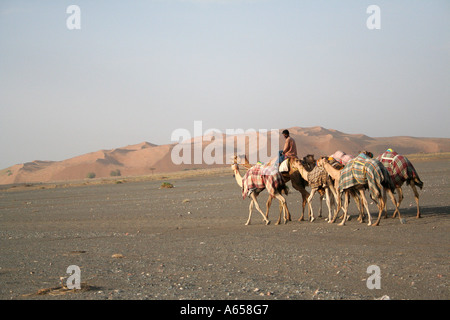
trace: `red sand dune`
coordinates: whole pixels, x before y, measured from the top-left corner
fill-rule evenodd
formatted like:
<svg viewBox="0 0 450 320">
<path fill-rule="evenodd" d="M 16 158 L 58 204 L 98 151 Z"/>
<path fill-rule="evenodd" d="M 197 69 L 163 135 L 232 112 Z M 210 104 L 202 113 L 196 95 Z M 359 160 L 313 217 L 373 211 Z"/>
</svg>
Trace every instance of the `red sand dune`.
<svg viewBox="0 0 450 320">
<path fill-rule="evenodd" d="M 62 161 L 36 161 L 15 165 L 0 171 L 0 184 L 25 183 L 76 180 L 85 179 L 90 172 L 95 173 L 96 178 L 110 177 L 113 170 L 120 170 L 121 176 L 136 176 L 203 168 L 217 167 L 225 165 L 189 164 L 183 164 L 177 165 L 172 162 L 171 153 L 176 144 L 158 145 L 144 142 L 136 145 L 132 145 L 111 150 L 102 150 L 82 155 Z M 336 130 L 319 127 L 304 128 L 294 127 L 289 130 L 297 145 L 299 157 L 309 154 L 313 154 L 317 157 L 323 155 L 330 155 L 339 150 L 352 154 L 356 154 L 362 150 L 369 150 L 375 155 L 382 153 L 388 148 L 392 148 L 401 154 L 422 153 L 450 152 L 450 139 L 446 138 L 394 137 L 383 137 L 375 138 L 360 134 L 347 134 Z M 224 140 L 203 141 L 202 146 L 203 150 L 209 146 L 209 153 L 215 145 L 233 141 L 235 137 L 220 135 Z M 245 153 L 250 156 L 251 152 L 246 147 L 246 151 L 235 147 L 236 153 L 240 155 Z M 283 147 L 285 139 L 280 133 L 279 139 L 280 149 Z M 228 159 L 224 148 L 221 163 L 225 163 Z M 193 163 L 193 150 L 191 150 L 191 163 Z"/>
</svg>

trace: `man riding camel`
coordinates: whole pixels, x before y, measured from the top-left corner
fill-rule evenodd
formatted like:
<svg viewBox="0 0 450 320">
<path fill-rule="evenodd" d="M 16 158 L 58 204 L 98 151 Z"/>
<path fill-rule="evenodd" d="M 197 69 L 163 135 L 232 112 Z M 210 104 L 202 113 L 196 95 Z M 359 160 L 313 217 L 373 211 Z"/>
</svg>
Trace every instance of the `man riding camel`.
<svg viewBox="0 0 450 320">
<path fill-rule="evenodd" d="M 279 153 L 278 163 L 280 164 L 286 159 L 292 157 L 297 157 L 297 151 L 296 144 L 293 138 L 289 136 L 289 131 L 286 129 L 282 131 L 283 136 L 286 138 L 285 144 L 283 150 L 280 150 Z"/>
</svg>

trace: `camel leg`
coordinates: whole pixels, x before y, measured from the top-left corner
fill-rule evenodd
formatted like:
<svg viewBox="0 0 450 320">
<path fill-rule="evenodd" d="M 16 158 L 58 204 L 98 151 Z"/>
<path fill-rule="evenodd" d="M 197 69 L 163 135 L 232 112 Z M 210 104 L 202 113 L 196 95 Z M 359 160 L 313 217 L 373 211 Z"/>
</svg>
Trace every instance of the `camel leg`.
<svg viewBox="0 0 450 320">
<path fill-rule="evenodd" d="M 331 184 L 329 187 L 330 190 L 332 194 L 333 198 L 331 199 L 330 200 L 331 204 L 335 207 L 335 212 L 333 216 L 337 214 L 337 213 L 340 209 L 339 208 L 340 205 L 339 204 L 340 199 L 338 199 L 338 197 L 336 189 L 335 190 L 334 185 Z M 329 215 L 328 220 L 329 223 L 332 219 L 332 215 Z"/>
<path fill-rule="evenodd" d="M 305 208 L 307 204 L 307 200 L 309 196 L 309 193 L 305 190 L 301 190 L 303 191 L 300 191 L 302 195 L 302 213 L 298 221 L 303 221 L 304 219 L 304 214 Z M 309 207 L 308 210 L 309 212 Z"/>
<path fill-rule="evenodd" d="M 280 204 L 280 210 L 279 219 L 276 224 L 278 225 L 281 221 L 281 211 L 283 211 L 284 215 L 284 223 L 286 224 L 288 220 L 289 214 L 285 198 L 282 195 L 278 194 L 274 196 L 279 200 Z"/>
<path fill-rule="evenodd" d="M 334 189 L 336 200 L 336 211 L 332 221 L 330 222 L 333 223 L 335 221 L 338 215 L 342 208 L 342 193 L 344 192 L 339 191 L 339 184 L 336 184 L 335 182 Z M 344 213 L 342 213 L 342 216 L 344 216 Z"/>
<path fill-rule="evenodd" d="M 276 225 L 280 224 L 281 220 L 282 212 L 284 213 L 284 209 L 282 204 L 283 203 L 279 202 L 279 218 L 276 224 Z M 285 213 L 284 215 L 286 215 Z"/>
<path fill-rule="evenodd" d="M 331 202 L 330 191 L 328 187 L 327 189 L 326 187 L 325 192 L 326 201 L 329 213 L 328 215 L 328 219 L 329 221 L 332 217 L 331 208 Z"/>
<path fill-rule="evenodd" d="M 255 195 L 253 191 L 250 195 L 251 198 L 257 211 L 260 212 L 263 217 L 264 222 L 265 220 L 265 222 L 267 226 L 270 222 L 266 217 L 265 215 L 260 208 Z M 250 211 L 249 215 L 249 219 L 247 223 L 249 224 L 250 223 L 251 211 Z"/>
<path fill-rule="evenodd" d="M 358 198 L 358 206 L 361 218 L 360 221 L 363 222 L 364 222 L 365 218 L 364 207 L 363 201 L 359 195 L 356 196 L 358 196 L 357 200 Z"/>
<path fill-rule="evenodd" d="M 279 225 L 281 222 L 282 213 L 284 210 L 283 206 L 282 205 L 281 201 L 280 200 L 279 207 L 279 218 L 277 222 L 276 221 L 275 225 Z M 276 197 L 277 199 L 279 198 L 277 197 Z"/>
<path fill-rule="evenodd" d="M 285 219 L 285 223 L 287 223 L 287 221 L 292 221 L 291 218 L 290 212 L 288 208 L 287 203 L 283 197 L 283 202 L 279 204 L 281 205 L 282 204 L 283 206 L 286 218 Z"/>
<path fill-rule="evenodd" d="M 393 204 L 395 208 L 393 216 L 394 218 L 397 212 L 398 212 L 400 218 L 400 214 L 398 210 L 398 204 L 396 200 L 394 195 L 390 189 L 383 188 L 383 198 L 384 206 L 383 210 L 385 214 L 385 218 L 387 218 L 387 199 L 386 194 L 388 194 L 390 199 Z"/>
<path fill-rule="evenodd" d="M 342 208 L 343 210 L 343 218 L 341 222 L 341 223 L 338 224 L 341 226 L 345 225 L 345 223 L 347 219 L 347 213 L 349 202 L 349 190 L 346 190 L 344 193 L 344 203 Z M 336 213 L 334 218 L 333 219 L 333 223 L 336 217 Z"/>
<path fill-rule="evenodd" d="M 322 217 L 323 201 L 324 195 L 320 195 L 319 193 L 320 197 L 319 199 L 320 199 L 319 213 L 318 217 L 320 218 Z M 325 200 L 328 201 L 328 199 Z"/>
<path fill-rule="evenodd" d="M 402 189 L 401 187 L 396 189 L 398 193 L 398 198 L 399 198 L 397 203 L 397 207 L 399 208 L 404 198 Z M 396 210 L 393 215 L 392 218 L 395 218 L 397 212 L 398 212 L 400 211 Z"/>
<path fill-rule="evenodd" d="M 351 195 L 356 205 L 359 212 L 359 215 L 357 219 L 360 223 L 363 223 L 364 221 L 364 207 L 362 201 L 362 200 L 358 194 L 359 193 L 353 192 L 355 193 L 351 193 Z"/>
<path fill-rule="evenodd" d="M 383 197 L 379 197 L 377 205 L 379 210 L 378 217 L 376 221 L 372 226 L 378 226 L 384 209 L 385 205 Z"/>
<path fill-rule="evenodd" d="M 387 192 L 395 208 L 395 210 L 393 216 L 394 218 L 397 212 L 398 213 L 400 221 L 401 221 L 401 217 L 399 209 L 399 205 L 396 200 L 394 195 L 390 189 L 388 189 Z M 384 204 L 385 218 L 387 215 L 387 209 L 386 211 L 387 203 L 386 198 L 384 195 L 383 202 L 384 200 Z M 384 189 L 384 193 L 386 193 L 386 189 Z M 398 188 L 397 189 L 398 191 Z"/>
<path fill-rule="evenodd" d="M 414 183 L 415 182 L 411 180 L 410 183 L 411 188 L 413 191 L 415 199 L 417 206 L 417 214 L 416 218 L 421 218 L 420 212 L 419 201 L 419 195 L 416 187 Z"/>
<path fill-rule="evenodd" d="M 337 197 L 338 201 L 337 208 L 331 221 L 328 221 L 328 223 L 334 223 L 340 210 L 342 209 L 343 211 L 343 216 L 345 215 L 344 208 L 341 197 L 342 197 L 342 193 L 344 193 L 344 206 L 345 204 L 345 194 L 350 191 L 346 190 L 342 192 L 337 192 Z"/>
<path fill-rule="evenodd" d="M 330 190 L 329 189 L 330 199 L 330 209 L 332 213 L 330 217 L 330 214 L 328 218 L 326 218 L 326 221 L 329 221 L 332 217 L 333 216 L 336 209 L 335 197 L 332 191 Z"/>
<path fill-rule="evenodd" d="M 286 204 L 285 208 L 286 207 L 285 213 L 287 221 L 292 221 L 291 219 L 291 215 L 288 209 L 287 208 L 287 203 L 286 201 L 283 202 Z M 283 206 L 284 209 L 284 207 L 280 201 L 280 205 L 279 203 L 280 211 Z M 283 198 L 285 200 L 285 198 L 281 195 Z"/>
<path fill-rule="evenodd" d="M 308 219 L 311 223 L 312 222 L 315 220 L 313 211 L 311 202 L 317 190 L 318 189 L 312 189 L 309 197 L 308 198 L 307 203 L 308 201 L 309 214 Z"/>
<path fill-rule="evenodd" d="M 355 205 L 356 205 L 359 212 L 359 217 L 358 215 L 357 221 L 362 222 L 364 218 L 363 206 L 359 196 L 358 193 L 353 190 L 348 190 L 349 194 L 349 205 L 350 203 L 350 197 L 355 201 Z M 341 208 L 342 208 L 341 201 L 341 197 L 339 197 L 338 200 L 339 201 L 337 210 L 337 214 L 338 214 Z M 351 219 L 350 215 L 347 214 L 347 221 Z M 343 219 L 344 215 L 341 215 L 340 218 Z M 336 214 L 336 218 L 334 218 L 334 219 L 338 218 Z"/>
<path fill-rule="evenodd" d="M 335 216 L 333 218 L 333 223 L 334 221 L 338 216 L 340 211 L 343 207 L 342 201 L 342 197 L 343 193 L 338 193 L 338 208 L 337 208 Z M 339 217 L 343 218 L 344 214 L 343 212 L 342 215 Z"/>
<path fill-rule="evenodd" d="M 269 196 L 266 203 L 266 217 L 268 220 L 269 216 L 269 209 L 270 209 L 273 197 L 270 194 Z"/>
<path fill-rule="evenodd" d="M 364 194 L 364 189 L 361 189 L 359 190 L 360 194 L 360 198 L 362 202 L 365 209 L 366 209 L 369 221 L 368 223 L 369 227 L 372 223 L 371 215 L 369 210 L 367 201 Z"/>
<path fill-rule="evenodd" d="M 339 185 L 335 183 L 332 190 L 334 194 L 336 202 L 336 209 L 334 217 L 335 215 L 336 217 L 341 209 L 342 204 L 341 201 L 341 194 L 339 191 Z M 331 223 L 329 220 L 328 223 Z"/>
<path fill-rule="evenodd" d="M 250 224 L 251 216 L 253 208 L 254 203 L 253 198 L 250 202 L 249 209 L 249 214 L 247 222 L 246 221 L 245 225 L 249 225 Z"/>
</svg>

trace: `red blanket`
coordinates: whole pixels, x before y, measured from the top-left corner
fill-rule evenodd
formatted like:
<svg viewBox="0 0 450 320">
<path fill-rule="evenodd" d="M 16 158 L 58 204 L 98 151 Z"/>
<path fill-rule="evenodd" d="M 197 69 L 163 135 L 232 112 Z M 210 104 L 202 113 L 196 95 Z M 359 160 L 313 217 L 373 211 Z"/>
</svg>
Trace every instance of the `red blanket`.
<svg viewBox="0 0 450 320">
<path fill-rule="evenodd" d="M 385 166 L 388 171 L 391 178 L 396 187 L 401 187 L 405 181 L 409 180 L 414 179 L 420 180 L 416 171 L 414 167 L 409 160 L 405 157 L 400 155 L 394 151 L 387 151 L 377 157 L 377 161 L 378 160 Z"/>
<path fill-rule="evenodd" d="M 242 195 L 244 199 L 253 191 L 256 189 L 267 189 L 270 195 L 274 196 L 276 192 L 279 193 L 281 189 L 285 187 L 285 184 L 281 174 L 274 166 L 269 166 L 255 165 L 249 169 L 243 178 L 243 182 Z"/>
</svg>

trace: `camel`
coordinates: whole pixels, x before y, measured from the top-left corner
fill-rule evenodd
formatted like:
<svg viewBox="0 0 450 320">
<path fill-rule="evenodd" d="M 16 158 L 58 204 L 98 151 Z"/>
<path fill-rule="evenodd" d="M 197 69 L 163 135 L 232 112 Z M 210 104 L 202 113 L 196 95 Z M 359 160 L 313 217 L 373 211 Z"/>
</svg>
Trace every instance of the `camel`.
<svg viewBox="0 0 450 320">
<path fill-rule="evenodd" d="M 300 217 L 298 221 L 304 221 L 304 214 L 307 202 L 307 198 L 308 198 L 310 194 L 305 188 L 307 183 L 296 169 L 291 166 L 291 162 L 289 160 L 288 164 L 289 168 L 288 172 L 282 172 L 281 174 L 285 183 L 291 181 L 292 187 L 296 190 L 301 193 L 302 197 L 302 212 Z M 269 209 L 270 209 L 273 198 L 270 194 L 266 203 L 266 217 L 268 220 Z M 253 166 L 249 162 L 246 156 L 244 156 L 244 162 L 243 166 L 248 169 Z M 310 163 L 311 155 L 307 155 L 309 156 L 304 157 L 304 161 Z M 280 202 L 279 206 L 280 216 L 283 209 L 281 201 Z M 267 165 L 271 165 L 275 162 L 276 158 L 270 161 Z M 291 221 L 291 217 L 289 213 L 288 217 L 288 221 Z"/>
<path fill-rule="evenodd" d="M 306 154 L 308 155 L 304 156 L 302 160 L 300 160 L 300 161 L 307 172 L 311 172 L 315 167 L 316 165 L 316 161 L 313 154 Z M 319 213 L 318 217 L 322 217 L 323 205 L 323 198 L 325 195 L 325 191 L 322 187 L 317 190 L 318 192 L 320 197 L 319 202 L 320 204 L 319 209 Z M 308 181 L 305 181 L 305 184 L 308 185 Z M 296 168 L 296 172 L 298 172 L 297 170 Z M 304 218 L 300 219 L 303 220 L 303 219 Z"/>
<path fill-rule="evenodd" d="M 328 218 L 330 221 L 332 217 L 331 211 L 332 201 L 330 195 L 330 189 L 336 199 L 337 195 L 333 185 L 326 172 L 324 172 L 324 169 L 316 166 L 311 171 L 307 171 L 305 167 L 300 160 L 295 158 L 291 158 L 292 167 L 298 170 L 303 179 L 307 181 L 311 188 L 311 192 L 307 200 L 308 204 L 309 211 L 309 215 L 308 219 L 312 222 L 315 220 L 311 202 L 316 192 L 321 189 L 324 189 L 329 213 Z M 319 177 L 317 181 L 316 182 L 316 177 Z"/>
<path fill-rule="evenodd" d="M 309 183 L 303 178 L 298 169 L 291 166 L 291 160 L 290 158 L 288 163 L 289 167 L 289 174 L 282 173 L 286 183 L 291 180 L 294 188 L 299 191 L 302 195 L 302 213 L 298 221 L 304 221 L 304 213 L 308 197 L 311 195 L 305 188 Z M 308 173 L 313 170 L 316 164 L 313 154 L 306 154 L 300 161 L 303 166 Z M 323 199 L 325 192 L 321 187 L 318 191 L 320 196 L 320 202 L 319 213 L 318 217 L 322 217 Z M 308 216 L 311 217 L 309 210 L 309 205 L 308 208 Z"/>
<path fill-rule="evenodd" d="M 391 149 L 388 149 L 387 151 L 379 155 L 377 158 L 387 169 L 391 178 L 395 185 L 395 189 L 398 193 L 398 201 L 396 201 L 390 189 L 384 190 L 383 196 L 386 200 L 386 192 L 388 193 L 394 205 L 395 209 L 392 217 L 395 218 L 397 212 L 401 223 L 402 221 L 399 208 L 404 197 L 402 189 L 404 182 L 411 187 L 414 194 L 415 200 L 417 207 L 417 213 L 416 218 L 420 218 L 419 195 L 416 186 L 422 189 L 423 183 L 420 179 L 412 163 L 405 157 L 397 153 Z M 384 210 L 386 219 L 387 216 L 386 203 L 385 204 Z"/>
<path fill-rule="evenodd" d="M 388 188 L 394 191 L 394 187 L 391 179 L 386 169 L 379 161 L 372 159 L 363 152 L 351 161 L 342 169 L 339 181 L 339 192 L 344 194 L 344 206 L 343 204 L 344 217 L 339 225 L 345 225 L 347 217 L 350 191 L 353 190 L 359 194 L 366 209 L 369 220 L 368 225 L 378 226 L 385 204 L 382 194 L 382 188 Z M 379 210 L 378 217 L 375 223 L 373 224 L 364 193 L 364 188 L 369 188 L 371 198 L 376 202 Z M 336 214 L 333 220 L 335 220 Z"/>
<path fill-rule="evenodd" d="M 297 169 L 293 167 L 291 159 L 289 159 L 288 163 L 289 171 L 281 173 L 285 183 L 291 181 L 292 187 L 296 190 L 301 193 L 302 197 L 302 211 L 298 221 L 303 221 L 304 219 L 305 209 L 307 204 L 307 200 L 310 194 L 306 189 L 307 182 L 301 175 Z M 309 211 L 308 207 L 308 214 L 310 214 Z"/>
<path fill-rule="evenodd" d="M 266 204 L 266 218 L 269 219 L 269 212 L 272 202 L 274 198 L 273 196 L 269 194 Z M 244 167 L 248 170 L 252 167 L 254 166 L 249 163 L 249 162 L 245 154 L 244 156 L 242 156 L 244 161 L 243 166 Z M 270 165 L 274 165 L 276 158 L 275 158 L 271 160 L 265 165 L 269 166 Z M 283 206 L 281 202 L 279 202 L 279 213 L 281 217 Z M 291 217 L 289 212 L 288 211 L 287 220 L 287 221 L 291 221 Z M 234 157 L 234 163 L 237 163 L 237 157 Z M 285 180 L 285 179 L 282 174 L 283 179 L 285 183 L 290 180 Z M 284 190 L 281 190 L 281 193 L 287 194 Z M 280 222 L 279 220 L 278 223 Z"/>
<path fill-rule="evenodd" d="M 335 219 L 336 219 L 337 215 L 341 208 L 341 198 L 338 193 L 339 187 L 339 182 L 341 174 L 340 169 L 337 169 L 331 165 L 328 161 L 326 157 L 321 157 L 317 162 L 317 167 L 322 167 L 326 170 L 330 177 L 334 185 L 336 193 L 335 192 L 337 206 L 336 210 L 335 215 L 332 219 L 328 219 L 328 223 L 334 223 Z M 349 192 L 353 198 L 359 210 L 359 214 L 358 221 L 362 223 L 364 219 L 364 214 L 362 204 L 362 200 L 360 197 L 359 193 L 355 192 L 355 189 L 350 189 Z"/>
<path fill-rule="evenodd" d="M 270 222 L 267 217 L 268 215 L 268 207 L 266 215 L 261 210 L 257 201 L 257 197 L 267 186 L 257 188 L 250 192 L 249 196 L 251 200 L 249 207 L 249 216 L 245 226 L 250 224 L 253 207 L 254 205 L 258 212 L 260 212 L 263 217 L 264 222 L 265 222 L 267 226 Z M 289 210 L 288 209 L 285 198 L 280 194 L 283 192 L 288 193 L 286 186 L 284 184 L 278 189 L 274 189 L 272 193 L 270 193 L 270 199 L 275 198 L 280 201 L 280 205 L 283 209 L 284 215 L 284 223 L 286 223 L 290 218 Z M 244 178 L 240 175 L 239 168 L 236 155 L 234 158 L 234 162 L 231 167 L 234 173 L 235 178 L 238 185 L 244 190 Z M 281 209 L 280 211 L 279 218 L 276 225 L 280 224 L 281 220 Z M 251 169 L 245 174 L 252 174 Z"/>
</svg>

